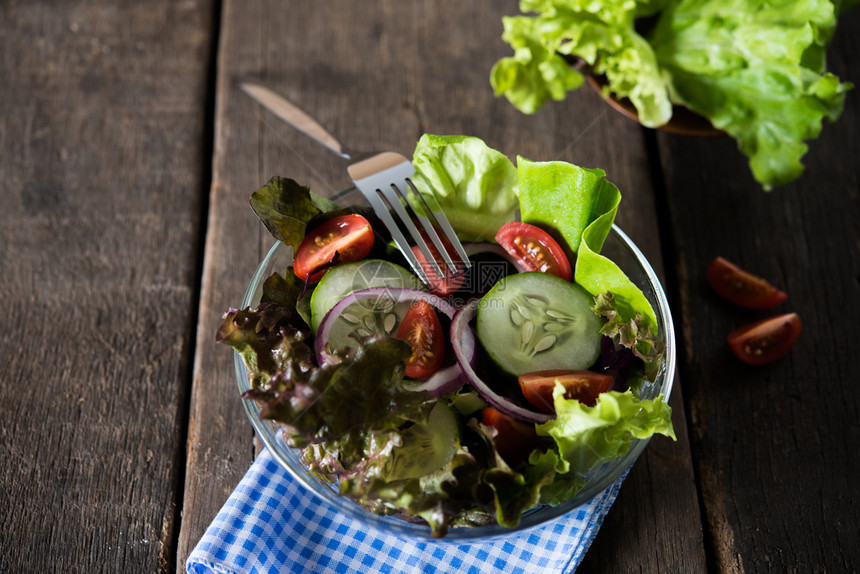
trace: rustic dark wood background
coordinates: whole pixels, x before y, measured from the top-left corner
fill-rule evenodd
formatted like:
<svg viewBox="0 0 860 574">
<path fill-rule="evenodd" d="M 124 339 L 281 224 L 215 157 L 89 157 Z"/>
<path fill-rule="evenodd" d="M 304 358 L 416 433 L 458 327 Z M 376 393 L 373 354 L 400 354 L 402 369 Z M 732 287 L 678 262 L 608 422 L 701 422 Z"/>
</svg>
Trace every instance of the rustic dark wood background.
<svg viewBox="0 0 860 574">
<path fill-rule="evenodd" d="M 240 80 L 260 80 L 291 98 L 349 146 L 410 152 L 421 133 L 476 135 L 507 154 L 603 168 L 625 195 L 617 221 L 649 257 L 664 280 L 674 312 L 681 359 L 671 403 L 679 441 L 656 437 L 635 466 L 580 569 L 584 572 L 848 572 L 860 570 L 858 504 L 860 327 L 860 207 L 860 96 L 850 92 L 843 117 L 810 146 L 803 178 L 768 194 L 760 190 L 730 139 L 701 140 L 647 131 L 611 110 L 587 87 L 527 118 L 493 95 L 487 78 L 493 62 L 511 51 L 501 40 L 501 16 L 518 12 L 516 1 L 471 2 L 160 0 L 83 0 L 72 2 L 4 0 L 0 7 L 0 298 L 6 305 L 0 324 L 0 572 L 184 572 L 184 561 L 259 449 L 235 388 L 231 353 L 213 342 L 222 311 L 238 304 L 253 268 L 273 242 L 247 205 L 248 195 L 274 174 L 292 177 L 327 195 L 350 185 L 342 164 L 322 148 L 268 116 L 236 88 Z M 720 254 L 770 279 L 791 295 L 778 311 L 798 311 L 805 324 L 799 346 L 781 362 L 757 370 L 737 363 L 724 342 L 727 332 L 766 313 L 740 312 L 715 297 L 704 282 L 704 268 Z M 860 14 L 856 9 L 843 18 L 828 56 L 831 70 L 860 85 Z"/>
</svg>

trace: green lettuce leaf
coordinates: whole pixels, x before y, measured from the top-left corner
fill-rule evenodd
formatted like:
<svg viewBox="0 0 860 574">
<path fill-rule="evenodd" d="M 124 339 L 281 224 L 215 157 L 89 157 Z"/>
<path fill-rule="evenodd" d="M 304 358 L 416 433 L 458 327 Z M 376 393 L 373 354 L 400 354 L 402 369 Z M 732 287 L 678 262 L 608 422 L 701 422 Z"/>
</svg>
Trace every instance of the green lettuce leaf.
<svg viewBox="0 0 860 574">
<path fill-rule="evenodd" d="M 337 208 L 331 201 L 313 193 L 306 187 L 289 178 L 273 177 L 264 186 L 253 193 L 250 199 L 250 206 L 271 234 L 277 239 L 292 247 L 295 252 L 305 235 L 307 224 L 315 217 L 326 211 Z"/>
<path fill-rule="evenodd" d="M 615 185 L 605 179 L 603 170 L 582 168 L 566 162 L 533 162 L 518 156 L 517 165 L 519 181 L 521 221 L 540 227 L 552 235 L 569 254 L 577 254 L 585 229 L 598 221 L 602 223 L 594 228 L 590 236 L 593 248 L 600 250 L 614 220 L 622 196 Z"/>
<path fill-rule="evenodd" d="M 479 138 L 464 136 L 441 136 L 424 134 L 414 150 L 413 161 L 416 171 L 412 181 L 421 194 L 431 205 L 435 204 L 442 209 L 462 241 L 492 241 L 497 230 L 504 224 L 514 219 L 518 207 L 517 190 L 517 172 L 512 162 L 502 153 L 490 148 Z M 414 197 L 412 203 L 420 212 L 421 208 L 420 200 Z"/>
<path fill-rule="evenodd" d="M 804 142 L 819 135 L 824 117 L 835 122 L 843 109 L 845 93 L 851 86 L 825 71 L 825 50 L 836 27 L 835 6 L 828 0 L 746 1 L 734 0 L 683 0 L 666 8 L 653 34 L 652 43 L 660 64 L 670 78 L 673 100 L 708 118 L 713 125 L 734 137 L 743 153 L 748 156 L 752 173 L 766 190 L 795 180 L 804 171 L 800 160 L 809 147 Z"/>
<path fill-rule="evenodd" d="M 521 215 L 523 221 L 540 227 L 552 235 L 568 253 L 571 258 L 575 255 L 574 280 L 595 297 L 610 292 L 614 295 L 613 306 L 624 320 L 634 320 L 638 315 L 644 317 L 653 330 L 657 329 L 656 314 L 643 293 L 614 262 L 599 253 L 611 229 L 622 197 L 616 186 L 607 180 L 602 170 L 582 168 L 565 162 L 532 162 L 520 157 L 518 163 Z"/>
<path fill-rule="evenodd" d="M 595 297 L 608 293 L 613 294 L 613 307 L 624 321 L 636 320 L 637 315 L 645 318 L 651 328 L 656 332 L 658 325 L 654 309 L 640 288 L 635 285 L 617 264 L 599 252 L 612 222 L 600 217 L 585 230 L 574 270 L 574 280 Z"/>
<path fill-rule="evenodd" d="M 565 399 L 563 386 L 558 384 L 554 392 L 556 418 L 536 427 L 538 435 L 554 438 L 560 457 L 569 464 L 572 472 L 583 474 L 595 467 L 627 453 L 634 439 L 644 439 L 656 434 L 661 434 L 676 439 L 671 420 L 671 409 L 663 400 L 662 395 L 653 400 L 639 399 L 629 390 L 624 392 L 612 391 L 600 394 L 594 407 L 587 406 L 574 399 Z"/>
<path fill-rule="evenodd" d="M 636 30 L 634 25 L 637 19 L 654 13 L 665 2 L 632 0 L 623 2 L 609 0 L 598 2 L 583 0 L 523 0 L 520 5 L 521 12 L 535 12 L 535 16 L 503 17 L 504 30 L 502 38 L 514 49 L 514 56 L 500 59 L 491 70 L 491 83 L 497 95 L 503 95 L 523 113 L 534 113 L 549 99 L 562 100 L 568 91 L 578 88 L 582 83 L 582 76 L 572 69 L 568 57 L 582 58 L 598 74 L 605 75 L 608 81 L 605 91 L 621 98 L 628 98 L 636 105 L 642 125 L 654 127 L 666 123 L 672 114 L 667 84 L 661 75 L 656 56 L 648 43 Z"/>
<path fill-rule="evenodd" d="M 569 91 L 575 90 L 582 85 L 584 78 L 557 52 L 559 45 L 555 42 L 545 41 L 541 31 L 541 23 L 538 19 L 522 17 L 504 17 L 503 22 L 504 30 L 502 38 L 515 49 L 515 56 L 503 58 L 494 65 L 491 71 L 491 83 L 497 96 L 503 95 L 516 107 L 521 111 L 528 114 L 536 113 L 548 99 L 563 100 Z"/>
<path fill-rule="evenodd" d="M 808 149 L 806 142 L 819 136 L 824 118 L 834 122 L 841 114 L 846 93 L 852 86 L 826 71 L 826 49 L 836 29 L 836 15 L 857 4 L 858 0 L 713 0 L 647 1 L 521 0 L 520 10 L 534 14 L 503 18 L 504 30 L 502 37 L 513 49 L 515 55 L 500 59 L 492 69 L 490 80 L 497 95 L 503 95 L 524 113 L 534 113 L 550 98 L 558 100 L 583 83 L 570 64 L 579 58 L 590 66 L 591 72 L 606 79 L 604 95 L 632 101 L 641 123 L 648 127 L 659 127 L 671 119 L 674 105 L 685 106 L 736 139 L 739 148 L 748 158 L 752 173 L 766 191 L 794 180 L 804 171 L 801 159 Z"/>
</svg>

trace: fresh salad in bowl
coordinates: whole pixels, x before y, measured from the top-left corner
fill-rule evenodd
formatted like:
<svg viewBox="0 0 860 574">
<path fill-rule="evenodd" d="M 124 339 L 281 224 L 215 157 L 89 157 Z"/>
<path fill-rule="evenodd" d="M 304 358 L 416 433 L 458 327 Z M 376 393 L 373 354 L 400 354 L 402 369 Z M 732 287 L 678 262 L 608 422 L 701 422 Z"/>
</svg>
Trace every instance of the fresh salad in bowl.
<svg viewBox="0 0 860 574">
<path fill-rule="evenodd" d="M 248 384 L 242 396 L 256 405 L 259 418 L 275 423 L 308 472 L 370 512 L 428 525 L 433 537 L 444 537 L 450 528 L 496 525 L 513 528 L 534 508 L 561 505 L 575 498 L 596 470 L 630 453 L 633 446 L 658 433 L 674 438 L 667 396 L 672 377 L 655 392 L 653 381 L 667 376 L 666 333 L 643 291 L 601 250 L 613 227 L 621 195 L 602 171 L 560 162 L 534 162 L 518 156 L 516 164 L 475 137 L 423 135 L 415 150 L 413 182 L 421 194 L 444 209 L 473 262 L 439 276 L 427 267 L 430 284 L 420 282 L 369 207 L 337 206 L 290 179 L 274 178 L 251 196 L 251 206 L 269 230 L 292 254 L 292 264 L 264 279 L 258 305 L 228 310 L 216 336 L 240 355 Z"/>
</svg>

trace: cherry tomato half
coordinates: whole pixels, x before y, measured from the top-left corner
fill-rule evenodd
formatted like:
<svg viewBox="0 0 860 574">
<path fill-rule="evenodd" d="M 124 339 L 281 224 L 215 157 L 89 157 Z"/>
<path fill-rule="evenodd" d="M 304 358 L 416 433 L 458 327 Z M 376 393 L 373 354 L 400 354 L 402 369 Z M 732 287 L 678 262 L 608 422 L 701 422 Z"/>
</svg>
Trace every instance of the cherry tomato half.
<svg viewBox="0 0 860 574">
<path fill-rule="evenodd" d="M 412 354 L 406 361 L 406 376 L 414 378 L 421 378 L 430 376 L 440 368 L 444 359 L 445 349 L 444 335 L 440 321 L 434 309 L 427 301 L 420 299 L 412 305 L 402 321 L 397 333 L 397 338 L 408 342 L 412 349 Z"/>
<path fill-rule="evenodd" d="M 531 452 L 540 446 L 540 440 L 536 433 L 534 426 L 515 419 L 491 407 L 485 407 L 482 412 L 482 424 L 492 427 L 498 432 L 495 441 L 496 450 L 507 463 L 513 467 L 527 460 Z"/>
<path fill-rule="evenodd" d="M 374 235 L 371 225 L 362 215 L 350 214 L 334 218 L 315 228 L 305 236 L 296 253 L 294 260 L 294 272 L 299 279 L 307 280 L 309 274 L 322 265 L 330 262 L 337 251 L 339 263 L 347 263 L 361 260 L 369 253 L 374 243 Z M 310 281 L 319 281 L 325 273 L 326 269 L 312 274 Z"/>
<path fill-rule="evenodd" d="M 771 363 L 784 356 L 796 344 L 802 329 L 802 323 L 797 313 L 789 313 L 749 324 L 730 333 L 727 337 L 729 345 L 736 356 L 742 361 L 751 365 L 763 365 Z"/>
<path fill-rule="evenodd" d="M 565 388 L 564 398 L 575 399 L 586 405 L 593 406 L 596 402 L 599 393 L 606 392 L 611 387 L 613 380 L 612 375 L 583 370 L 547 370 L 523 374 L 518 379 L 524 397 L 534 406 L 544 411 L 551 413 L 555 413 L 553 395 L 556 381 L 560 382 Z"/>
<path fill-rule="evenodd" d="M 434 268 L 428 261 L 419 247 L 415 246 L 411 248 L 429 281 L 429 291 L 440 297 L 447 297 L 460 289 L 465 279 L 465 265 L 456 256 L 456 252 L 450 242 L 445 235 L 437 230 L 437 234 L 446 250 L 450 254 L 457 270 L 455 274 L 445 261 L 432 241 L 421 226 L 421 224 L 416 225 L 430 252 L 442 271 L 444 275 L 440 277 Z"/>
<path fill-rule="evenodd" d="M 774 307 L 787 299 L 787 294 L 773 286 L 764 279 L 742 269 L 721 257 L 717 257 L 709 266 L 706 275 L 708 283 L 722 297 L 728 301 L 743 308 L 754 309 L 768 309 Z"/>
<path fill-rule="evenodd" d="M 521 267 L 533 271 L 545 272 L 559 277 L 568 281 L 572 281 L 572 273 L 570 264 L 561 246 L 547 233 L 536 226 L 520 222 L 509 222 L 501 227 L 496 234 L 494 239 L 510 254 L 515 258 Z"/>
</svg>

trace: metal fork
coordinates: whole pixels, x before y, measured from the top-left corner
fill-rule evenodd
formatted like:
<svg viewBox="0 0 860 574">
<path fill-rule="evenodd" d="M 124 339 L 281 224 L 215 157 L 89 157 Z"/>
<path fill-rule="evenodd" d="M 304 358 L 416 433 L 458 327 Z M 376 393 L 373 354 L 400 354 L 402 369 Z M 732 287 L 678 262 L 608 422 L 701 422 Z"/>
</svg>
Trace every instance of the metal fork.
<svg viewBox="0 0 860 574">
<path fill-rule="evenodd" d="M 410 242 L 404 234 L 404 230 L 423 255 L 429 266 L 438 277 L 444 277 L 445 273 L 425 240 L 426 235 L 443 259 L 453 275 L 472 267 L 469 258 L 445 215 L 438 206 L 433 207 L 413 184 L 414 166 L 410 160 L 397 152 L 358 153 L 347 150 L 315 120 L 282 96 L 261 85 L 243 82 L 239 87 L 253 99 L 278 118 L 339 156 L 352 162 L 347 168 L 350 178 L 391 234 L 392 238 L 418 277 L 427 285 L 430 281 L 426 271 L 412 250 Z M 450 253 L 438 232 L 439 228 L 456 253 Z M 417 209 L 410 200 L 410 190 L 416 199 Z M 416 225 L 415 220 L 422 226 L 423 234 Z M 461 263 L 457 264 L 454 259 L 455 255 Z"/>
</svg>

